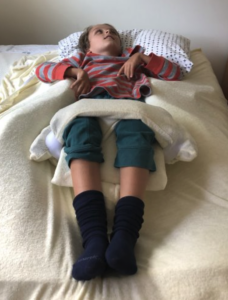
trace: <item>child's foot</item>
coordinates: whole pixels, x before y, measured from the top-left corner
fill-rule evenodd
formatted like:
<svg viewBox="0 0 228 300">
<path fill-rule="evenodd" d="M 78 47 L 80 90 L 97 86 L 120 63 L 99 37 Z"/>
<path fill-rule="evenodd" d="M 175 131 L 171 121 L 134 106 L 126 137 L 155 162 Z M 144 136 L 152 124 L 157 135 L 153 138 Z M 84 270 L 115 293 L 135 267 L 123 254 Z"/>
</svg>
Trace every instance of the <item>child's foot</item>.
<svg viewBox="0 0 228 300">
<path fill-rule="evenodd" d="M 108 265 L 119 273 L 123 275 L 132 275 L 136 273 L 137 272 L 137 268 L 136 261 L 134 253 L 134 245 L 131 240 L 128 234 L 124 232 L 120 231 L 116 233 L 115 233 L 114 237 L 113 237 L 107 250 L 105 255 Z"/>
<path fill-rule="evenodd" d="M 81 233 L 83 241 L 84 252 L 79 258 L 73 266 L 72 275 L 76 280 L 89 280 L 94 278 L 98 276 L 102 276 L 107 266 L 105 258 L 105 253 L 108 246 L 107 226 L 105 205 L 104 200 L 103 194 L 98 191 L 90 190 L 81 193 L 75 197 L 73 204 L 75 209 L 78 223 Z"/>
<path fill-rule="evenodd" d="M 115 211 L 115 216 L 114 220 L 113 231 L 111 235 L 111 241 L 105 255 L 107 263 L 111 268 L 124 275 L 132 275 L 137 272 L 137 268 L 136 261 L 134 253 L 134 248 L 137 240 L 139 236 L 139 231 L 141 227 L 143 222 L 144 204 L 142 200 L 136 197 L 131 196 L 127 196 L 121 198 L 117 203 Z"/>
<path fill-rule="evenodd" d="M 108 246 L 108 242 L 101 238 L 93 238 L 86 247 L 83 254 L 82 254 L 73 266 L 72 275 L 76 280 L 90 280 L 98 276 L 102 276 L 104 273 L 106 269 L 107 265 L 105 258 L 105 253 Z"/>
</svg>

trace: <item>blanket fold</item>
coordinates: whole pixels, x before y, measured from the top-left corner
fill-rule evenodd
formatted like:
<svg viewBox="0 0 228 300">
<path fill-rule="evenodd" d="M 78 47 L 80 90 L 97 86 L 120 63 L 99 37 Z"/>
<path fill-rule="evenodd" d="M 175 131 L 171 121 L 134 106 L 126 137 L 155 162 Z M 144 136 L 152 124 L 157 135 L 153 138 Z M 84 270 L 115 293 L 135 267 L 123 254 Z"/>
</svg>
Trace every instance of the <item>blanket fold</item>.
<svg viewBox="0 0 228 300">
<path fill-rule="evenodd" d="M 57 51 L 52 51 L 45 54 L 39 55 L 34 55 L 22 56 L 20 60 L 16 61 L 10 68 L 9 72 L 3 77 L 0 87 L 0 113 L 5 111 L 14 105 L 18 103 L 29 96 L 36 91 L 40 89 L 40 83 L 35 75 L 35 68 L 40 64 L 48 60 L 57 62 L 58 58 L 56 57 Z"/>
</svg>

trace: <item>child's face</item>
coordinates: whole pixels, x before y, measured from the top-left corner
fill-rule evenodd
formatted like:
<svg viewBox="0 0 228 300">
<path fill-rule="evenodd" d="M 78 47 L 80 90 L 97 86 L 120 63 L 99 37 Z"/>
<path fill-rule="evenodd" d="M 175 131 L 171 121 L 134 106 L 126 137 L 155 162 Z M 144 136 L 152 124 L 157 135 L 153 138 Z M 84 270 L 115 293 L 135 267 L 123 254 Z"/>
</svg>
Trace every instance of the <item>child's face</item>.
<svg viewBox="0 0 228 300">
<path fill-rule="evenodd" d="M 89 33 L 88 37 L 90 46 L 88 50 L 90 52 L 98 54 L 105 55 L 117 56 L 121 54 L 121 42 L 118 33 L 116 29 L 104 24 L 99 24 L 92 27 L 92 28 Z"/>
</svg>

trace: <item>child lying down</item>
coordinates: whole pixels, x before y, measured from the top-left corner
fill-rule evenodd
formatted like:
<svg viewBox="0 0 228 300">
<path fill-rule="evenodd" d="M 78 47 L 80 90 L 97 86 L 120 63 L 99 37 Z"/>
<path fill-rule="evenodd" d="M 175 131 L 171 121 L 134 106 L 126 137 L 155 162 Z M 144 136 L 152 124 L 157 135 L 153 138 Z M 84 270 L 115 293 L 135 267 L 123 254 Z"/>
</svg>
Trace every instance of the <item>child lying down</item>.
<svg viewBox="0 0 228 300">
<path fill-rule="evenodd" d="M 134 248 L 143 222 L 144 206 L 143 197 L 150 172 L 156 172 L 156 166 L 153 158 L 154 152 L 152 145 L 155 139 L 154 131 L 139 119 L 124 119 L 119 121 L 115 128 L 117 151 L 114 166 L 120 169 L 120 198 L 116 205 L 113 229 L 109 242 L 107 231 L 107 225 L 105 204 L 101 186 L 100 169 L 100 164 L 104 162 L 101 146 L 102 133 L 97 117 L 76 117 L 66 127 L 63 134 L 64 148 L 67 163 L 70 168 L 75 196 L 73 204 L 83 240 L 84 252 L 73 265 L 72 276 L 77 280 L 89 280 L 99 276 L 103 276 L 106 269 L 111 268 L 123 275 L 134 275 L 137 271 L 137 265 L 134 253 Z M 157 56 L 153 53 L 145 55 L 142 47 L 138 46 L 122 50 L 121 39 L 116 29 L 108 24 L 99 24 L 87 28 L 79 38 L 79 51 L 76 56 L 64 60 L 59 63 L 45 62 L 36 68 L 36 75 L 43 82 L 50 82 L 72 78 L 72 88 L 74 92 L 76 101 L 84 98 L 115 99 L 118 106 L 118 99 L 127 99 L 144 102 L 145 97 L 151 95 L 151 87 L 147 76 L 158 78 L 164 80 L 180 80 L 181 74 L 179 66 L 162 57 Z M 46 141 L 52 155 L 58 157 L 61 146 L 50 133 Z"/>
</svg>

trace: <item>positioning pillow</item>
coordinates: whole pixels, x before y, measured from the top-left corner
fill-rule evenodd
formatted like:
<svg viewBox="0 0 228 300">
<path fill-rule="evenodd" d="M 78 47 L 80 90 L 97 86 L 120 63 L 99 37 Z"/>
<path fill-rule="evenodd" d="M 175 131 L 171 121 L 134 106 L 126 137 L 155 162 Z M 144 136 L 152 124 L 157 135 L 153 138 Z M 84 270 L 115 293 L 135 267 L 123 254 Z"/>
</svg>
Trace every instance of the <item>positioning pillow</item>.
<svg viewBox="0 0 228 300">
<path fill-rule="evenodd" d="M 190 40 L 180 35 L 170 33 L 157 30 L 131 29 L 133 30 L 120 30 L 118 31 L 120 35 L 124 48 L 131 47 L 138 45 L 142 46 L 145 50 L 145 54 L 148 54 L 152 52 L 159 56 L 162 56 L 173 62 L 178 64 L 180 67 L 183 75 L 191 71 L 193 64 L 190 60 Z M 75 55 L 77 51 L 78 41 L 82 31 L 73 33 L 67 37 L 59 41 L 59 50 L 61 59 L 68 58 Z"/>
</svg>

